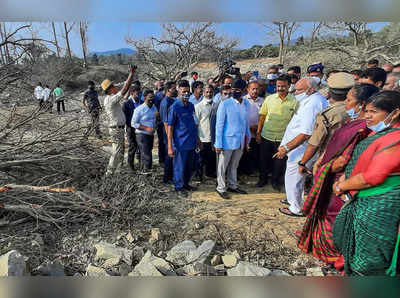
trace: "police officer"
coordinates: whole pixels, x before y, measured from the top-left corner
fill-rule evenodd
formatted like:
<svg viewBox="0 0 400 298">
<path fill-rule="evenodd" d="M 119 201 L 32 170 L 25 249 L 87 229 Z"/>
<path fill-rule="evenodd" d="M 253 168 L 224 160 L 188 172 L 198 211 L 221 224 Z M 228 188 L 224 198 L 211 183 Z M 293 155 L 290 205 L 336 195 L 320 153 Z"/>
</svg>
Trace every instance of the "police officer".
<svg viewBox="0 0 400 298">
<path fill-rule="evenodd" d="M 317 115 L 316 122 L 305 152 L 299 164 L 299 173 L 305 173 L 306 171 L 305 165 L 317 152 L 320 154 L 324 152 L 327 144 L 332 134 L 348 120 L 348 116 L 346 112 L 344 100 L 345 100 L 350 89 L 354 86 L 355 82 L 352 75 L 344 72 L 339 72 L 331 75 L 328 80 L 330 99 L 330 106 Z M 320 164 L 316 163 L 314 169 L 318 168 Z"/>
<path fill-rule="evenodd" d="M 197 189 L 189 184 L 192 176 L 195 156 L 195 152 L 198 142 L 197 126 L 195 120 L 195 114 L 194 105 L 189 102 L 190 92 L 190 86 L 188 80 L 182 80 L 178 82 L 178 99 L 171 105 L 168 115 L 168 155 L 174 158 L 173 165 L 173 177 L 175 190 L 185 195 L 187 190 L 192 191 Z"/>
</svg>

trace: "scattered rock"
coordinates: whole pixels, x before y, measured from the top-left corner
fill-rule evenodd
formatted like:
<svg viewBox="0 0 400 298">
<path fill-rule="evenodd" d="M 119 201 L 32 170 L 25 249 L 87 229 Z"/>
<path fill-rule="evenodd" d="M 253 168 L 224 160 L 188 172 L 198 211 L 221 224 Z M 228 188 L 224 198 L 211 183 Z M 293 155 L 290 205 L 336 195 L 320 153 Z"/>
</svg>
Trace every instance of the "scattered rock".
<svg viewBox="0 0 400 298">
<path fill-rule="evenodd" d="M 106 260 L 114 258 L 119 258 L 125 261 L 128 265 L 132 265 L 132 251 L 124 248 L 117 247 L 111 244 L 104 242 L 102 242 L 95 245 L 96 251 L 96 259 L 104 259 Z"/>
<path fill-rule="evenodd" d="M 321 268 L 319 267 L 315 267 L 311 268 L 307 268 L 306 272 L 306 276 L 310 276 L 319 277 L 324 276 L 324 274 Z"/>
<path fill-rule="evenodd" d="M 213 276 L 217 275 L 217 272 L 215 268 L 211 266 L 206 265 L 200 262 L 195 262 L 197 263 L 187 265 L 182 268 L 182 270 L 185 275 L 196 276 L 208 276 L 212 275 Z"/>
<path fill-rule="evenodd" d="M 225 266 L 229 268 L 232 267 L 236 266 L 238 261 L 236 256 L 234 255 L 226 255 L 222 256 L 222 261 Z"/>
<path fill-rule="evenodd" d="M 224 272 L 226 271 L 224 264 L 222 264 L 218 265 L 214 266 L 214 267 L 217 271 Z"/>
<path fill-rule="evenodd" d="M 133 248 L 133 259 L 139 262 L 143 257 L 145 255 L 144 250 L 144 249 L 145 248 L 141 247 L 138 246 Z"/>
<path fill-rule="evenodd" d="M 135 240 L 135 239 L 130 231 L 125 237 L 126 239 L 129 243 L 133 243 Z"/>
<path fill-rule="evenodd" d="M 272 273 L 269 269 L 257 266 L 248 262 L 246 262 L 240 261 L 236 267 L 227 270 L 228 277 L 229 276 L 268 276 Z"/>
<path fill-rule="evenodd" d="M 211 259 L 210 263 L 213 267 L 214 266 L 221 264 L 222 260 L 220 255 L 216 255 Z"/>
<path fill-rule="evenodd" d="M 141 275 L 139 276 L 161 276 L 163 275 L 176 276 L 176 274 L 173 269 L 173 268 L 168 262 L 161 258 L 157 257 L 152 254 L 150 250 L 146 252 L 146 253 L 140 262 L 135 266 L 134 271 L 135 271 Z"/>
<path fill-rule="evenodd" d="M 200 223 L 195 223 L 195 229 L 197 229 L 198 230 L 203 228 L 205 226 Z"/>
<path fill-rule="evenodd" d="M 128 276 L 131 270 L 132 270 L 131 266 L 128 265 L 124 263 L 121 263 L 118 268 L 118 272 L 120 276 Z"/>
<path fill-rule="evenodd" d="M 278 277 L 285 276 L 291 276 L 290 274 L 285 271 L 278 269 L 274 270 L 272 270 L 271 275 L 272 276 Z"/>
<path fill-rule="evenodd" d="M 187 258 L 188 258 L 190 253 L 193 251 L 193 254 L 196 250 L 196 246 L 193 241 L 187 240 L 186 240 L 182 242 L 173 247 L 167 254 L 166 260 L 171 262 L 177 265 L 185 265 L 188 263 Z"/>
<path fill-rule="evenodd" d="M 101 268 L 94 266 L 91 264 L 89 264 L 88 268 L 87 266 L 86 276 L 95 277 L 102 277 L 111 276 L 102 268 Z"/>
<path fill-rule="evenodd" d="M 195 250 L 194 251 L 190 251 L 189 254 L 186 259 L 188 263 L 191 263 L 196 261 L 202 263 L 206 262 L 205 261 L 211 253 L 214 248 L 215 244 L 215 241 L 210 240 L 206 240 Z"/>
<path fill-rule="evenodd" d="M 44 265 L 41 265 L 38 269 L 38 271 L 40 275 L 49 276 L 65 276 L 64 268 L 62 264 L 58 261 L 54 261 Z"/>
<path fill-rule="evenodd" d="M 153 228 L 151 231 L 151 236 L 149 240 L 150 243 L 152 243 L 156 241 L 162 240 L 163 236 L 159 228 Z"/>
<path fill-rule="evenodd" d="M 27 271 L 26 263 L 24 258 L 19 252 L 15 250 L 11 250 L 11 251 L 5 254 L 0 257 L 0 276 L 22 276 L 29 275 Z"/>
<path fill-rule="evenodd" d="M 120 257 L 114 257 L 116 258 L 111 258 L 106 260 L 103 265 L 104 268 L 108 269 L 118 265 L 120 263 L 121 259 Z"/>
</svg>

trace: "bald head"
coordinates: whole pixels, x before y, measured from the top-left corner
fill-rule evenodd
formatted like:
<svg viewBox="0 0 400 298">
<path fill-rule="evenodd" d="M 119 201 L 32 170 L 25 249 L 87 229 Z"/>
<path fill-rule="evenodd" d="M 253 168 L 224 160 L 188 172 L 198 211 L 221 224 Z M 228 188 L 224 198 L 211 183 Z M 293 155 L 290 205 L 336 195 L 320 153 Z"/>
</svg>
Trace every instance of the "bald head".
<svg viewBox="0 0 400 298">
<path fill-rule="evenodd" d="M 310 95 L 311 94 L 315 93 L 315 92 L 317 88 L 317 82 L 311 77 L 307 77 L 299 80 L 296 84 L 296 95 L 306 92 Z"/>
</svg>

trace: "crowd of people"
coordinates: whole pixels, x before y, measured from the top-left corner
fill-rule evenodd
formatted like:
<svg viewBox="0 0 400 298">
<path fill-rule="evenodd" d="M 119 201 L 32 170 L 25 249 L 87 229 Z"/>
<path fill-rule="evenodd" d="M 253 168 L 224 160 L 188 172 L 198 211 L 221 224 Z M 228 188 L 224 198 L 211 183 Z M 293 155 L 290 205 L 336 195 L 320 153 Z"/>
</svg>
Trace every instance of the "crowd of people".
<svg viewBox="0 0 400 298">
<path fill-rule="evenodd" d="M 102 82 L 101 87 L 106 96 L 103 105 L 112 144 L 112 152 L 105 175 L 112 175 L 120 170 L 124 159 L 125 136 L 128 141 L 128 165 L 133 170 L 151 171 L 153 162 L 152 155 L 155 134 L 157 134 L 159 163 L 164 167 L 163 183 L 174 185 L 175 191 L 184 195 L 197 189 L 191 183 L 192 178 L 216 180 L 216 193 L 223 199 L 230 199 L 230 193 L 247 194 L 246 190 L 238 185 L 238 174 L 257 175 L 258 181 L 254 187 L 263 187 L 269 183 L 276 191 L 285 191 L 286 197 L 279 211 L 286 216 L 305 217 L 303 229 L 296 232 L 299 248 L 348 275 L 396 275 L 400 272 L 398 257 L 400 236 L 400 65 L 385 64 L 381 69 L 376 59 L 369 61 L 365 70 L 335 70 L 325 73 L 323 63 L 311 64 L 303 75 L 300 66 L 291 66 L 285 72 L 283 65 L 271 66 L 265 78 L 255 72 L 232 76 L 224 74 L 208 79 L 206 84 L 199 80 L 199 73 L 192 73 L 189 81 L 179 77 L 173 81 L 156 81 L 154 90 L 142 89 L 140 81 L 132 81 L 136 67 L 130 67 L 129 75 L 120 91 L 109 79 Z M 94 130 L 100 138 L 99 116 L 102 109 L 94 83 L 90 81 L 82 102 L 91 116 L 92 122 L 86 134 Z M 304 188 L 307 178 L 311 182 L 310 189 Z M 140 161 L 135 167 L 135 159 Z"/>
</svg>

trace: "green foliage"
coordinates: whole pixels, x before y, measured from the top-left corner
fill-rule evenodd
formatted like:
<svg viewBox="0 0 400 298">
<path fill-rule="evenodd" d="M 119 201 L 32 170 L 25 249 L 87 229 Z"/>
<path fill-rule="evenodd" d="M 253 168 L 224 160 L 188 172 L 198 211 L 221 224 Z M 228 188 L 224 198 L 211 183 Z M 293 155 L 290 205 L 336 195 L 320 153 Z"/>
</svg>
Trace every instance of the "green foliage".
<svg viewBox="0 0 400 298">
<path fill-rule="evenodd" d="M 259 45 L 253 45 L 251 48 L 247 49 L 234 50 L 232 56 L 232 58 L 237 60 L 246 59 L 252 59 L 264 57 L 278 57 L 279 53 L 279 47 L 271 44 L 263 46 Z"/>
</svg>

